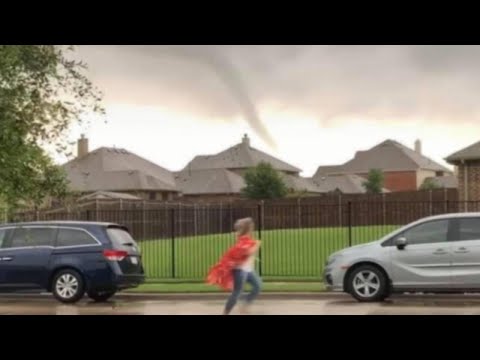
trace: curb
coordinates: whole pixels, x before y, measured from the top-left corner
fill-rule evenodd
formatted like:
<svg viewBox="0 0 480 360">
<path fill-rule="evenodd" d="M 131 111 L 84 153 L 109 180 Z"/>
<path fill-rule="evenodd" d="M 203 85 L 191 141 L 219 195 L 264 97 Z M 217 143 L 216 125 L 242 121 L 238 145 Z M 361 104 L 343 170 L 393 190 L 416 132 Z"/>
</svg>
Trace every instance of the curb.
<svg viewBox="0 0 480 360">
<path fill-rule="evenodd" d="M 119 293 L 114 296 L 114 299 L 130 301 L 191 301 L 214 300 L 225 300 L 229 293 Z M 346 294 L 325 292 L 311 293 L 272 293 L 264 293 L 259 295 L 259 299 L 273 300 L 290 299 L 304 300 L 313 299 L 336 299 L 344 297 Z M 14 300 L 18 299 L 33 300 L 48 300 L 54 297 L 49 293 L 12 293 L 10 294 L 0 294 L 0 300 Z"/>
<path fill-rule="evenodd" d="M 225 300 L 229 293 L 118 293 L 113 299 L 121 300 L 129 302 L 134 301 L 192 301 Z M 471 302 L 476 304 L 480 302 L 480 294 L 465 294 L 400 294 L 394 295 L 388 299 L 387 302 L 395 302 L 405 300 L 415 303 L 417 301 L 422 302 L 426 305 L 429 304 L 434 305 L 445 302 L 452 304 Z M 356 303 L 350 295 L 344 293 L 330 292 L 308 292 L 304 293 L 286 292 L 268 292 L 259 295 L 259 300 L 331 300 L 344 301 Z M 0 295 L 0 301 L 20 301 L 24 300 L 29 301 L 36 300 L 47 301 L 54 300 L 53 296 L 49 293 L 6 293 Z"/>
</svg>

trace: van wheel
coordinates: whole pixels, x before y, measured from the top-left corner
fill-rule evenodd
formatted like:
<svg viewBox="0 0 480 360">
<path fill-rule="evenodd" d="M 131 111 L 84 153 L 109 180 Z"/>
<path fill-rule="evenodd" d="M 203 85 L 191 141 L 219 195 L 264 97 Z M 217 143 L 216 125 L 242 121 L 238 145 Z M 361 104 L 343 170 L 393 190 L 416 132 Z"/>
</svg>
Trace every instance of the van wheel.
<svg viewBox="0 0 480 360">
<path fill-rule="evenodd" d="M 115 295 L 116 291 L 104 291 L 102 292 L 89 292 L 88 294 L 89 298 L 90 298 L 96 302 L 104 302 L 111 298 L 111 297 Z"/>
<path fill-rule="evenodd" d="M 78 301 L 83 297 L 85 292 L 85 288 L 84 281 L 81 275 L 76 271 L 72 269 L 67 269 L 59 271 L 55 276 L 52 284 L 53 293 L 54 297 L 59 301 L 63 303 L 74 303 Z"/>
<path fill-rule="evenodd" d="M 376 267 L 369 265 L 361 265 L 350 273 L 348 280 L 349 293 L 357 300 L 361 302 L 372 302 L 383 301 L 388 295 L 388 285 L 386 277 L 384 273 Z"/>
</svg>

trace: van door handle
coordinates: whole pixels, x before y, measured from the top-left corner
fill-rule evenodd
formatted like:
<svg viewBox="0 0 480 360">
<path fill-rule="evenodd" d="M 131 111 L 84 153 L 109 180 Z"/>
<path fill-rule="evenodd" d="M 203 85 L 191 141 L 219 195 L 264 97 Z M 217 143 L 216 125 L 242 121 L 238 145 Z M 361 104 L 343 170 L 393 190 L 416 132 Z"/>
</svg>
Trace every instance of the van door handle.
<svg viewBox="0 0 480 360">
<path fill-rule="evenodd" d="M 453 252 L 458 253 L 468 253 L 469 251 L 468 249 L 464 247 L 461 247 L 457 249 Z"/>
<path fill-rule="evenodd" d="M 448 252 L 443 249 L 437 249 L 437 250 L 433 252 L 433 254 L 438 255 L 443 255 L 448 254 L 446 253 Z"/>
<path fill-rule="evenodd" d="M 13 257 L 2 257 L 1 260 L 4 261 L 12 261 L 13 259 Z"/>
</svg>

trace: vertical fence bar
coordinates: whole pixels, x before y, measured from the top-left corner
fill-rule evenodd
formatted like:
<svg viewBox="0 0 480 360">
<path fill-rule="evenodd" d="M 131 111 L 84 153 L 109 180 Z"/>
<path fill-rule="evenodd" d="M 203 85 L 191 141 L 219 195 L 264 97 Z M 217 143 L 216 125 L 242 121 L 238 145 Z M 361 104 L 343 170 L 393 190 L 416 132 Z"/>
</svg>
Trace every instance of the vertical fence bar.
<svg viewBox="0 0 480 360">
<path fill-rule="evenodd" d="M 262 220 L 262 205 L 260 202 L 257 206 L 257 214 L 258 232 L 259 240 L 263 239 L 262 238 L 262 225 L 263 227 Z M 262 276 L 262 246 L 260 246 L 258 254 L 259 262 L 259 275 Z"/>
<path fill-rule="evenodd" d="M 175 272 L 175 210 L 172 206 L 171 211 L 171 275 L 173 279 L 174 279 L 176 275 Z"/>
<path fill-rule="evenodd" d="M 348 205 L 347 209 L 348 213 L 348 242 L 349 246 L 352 246 L 352 202 L 350 201 L 348 201 Z"/>
</svg>

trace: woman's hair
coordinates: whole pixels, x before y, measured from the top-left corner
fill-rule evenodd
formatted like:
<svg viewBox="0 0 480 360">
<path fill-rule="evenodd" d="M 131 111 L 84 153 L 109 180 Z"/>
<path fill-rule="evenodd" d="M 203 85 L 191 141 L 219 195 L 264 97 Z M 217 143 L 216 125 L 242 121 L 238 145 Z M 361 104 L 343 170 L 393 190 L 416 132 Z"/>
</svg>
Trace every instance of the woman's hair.
<svg viewBox="0 0 480 360">
<path fill-rule="evenodd" d="M 252 218 L 248 217 L 248 218 L 239 219 L 235 222 L 234 226 L 234 230 L 235 230 L 238 236 L 242 236 L 248 234 L 253 231 L 254 227 L 254 222 Z"/>
</svg>

